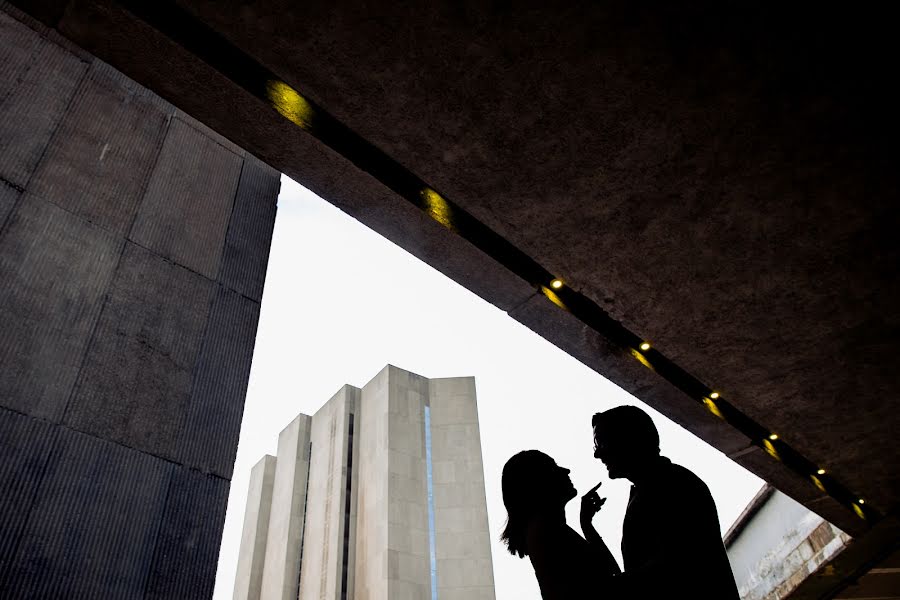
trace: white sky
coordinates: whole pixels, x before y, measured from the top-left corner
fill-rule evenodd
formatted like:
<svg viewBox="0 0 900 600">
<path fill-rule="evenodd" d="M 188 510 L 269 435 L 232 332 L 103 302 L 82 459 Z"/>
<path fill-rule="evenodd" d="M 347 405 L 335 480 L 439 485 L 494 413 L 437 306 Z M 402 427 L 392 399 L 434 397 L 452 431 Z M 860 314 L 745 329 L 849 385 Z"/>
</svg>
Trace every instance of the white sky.
<svg viewBox="0 0 900 600">
<path fill-rule="evenodd" d="M 602 479 L 601 493 L 610 499 L 593 522 L 620 562 L 621 523 L 629 491 L 628 481 L 608 479 L 603 464 L 592 458 L 591 414 L 621 404 L 638 404 L 651 414 L 660 432 L 662 453 L 694 471 L 708 484 L 717 504 L 724 532 L 762 485 L 761 480 L 491 305 L 283 175 L 249 387 L 219 559 L 214 599 L 225 600 L 232 596 L 250 469 L 265 453 L 276 455 L 277 435 L 298 413 L 312 414 L 345 383 L 361 387 L 388 364 L 429 377 L 475 376 L 476 383 L 497 600 L 541 600 L 529 561 L 509 555 L 498 539 L 506 517 L 500 493 L 500 473 L 506 460 L 521 449 L 538 448 L 572 470 L 571 478 L 581 494 Z M 568 522 L 578 530 L 578 498 L 568 505 Z"/>
</svg>

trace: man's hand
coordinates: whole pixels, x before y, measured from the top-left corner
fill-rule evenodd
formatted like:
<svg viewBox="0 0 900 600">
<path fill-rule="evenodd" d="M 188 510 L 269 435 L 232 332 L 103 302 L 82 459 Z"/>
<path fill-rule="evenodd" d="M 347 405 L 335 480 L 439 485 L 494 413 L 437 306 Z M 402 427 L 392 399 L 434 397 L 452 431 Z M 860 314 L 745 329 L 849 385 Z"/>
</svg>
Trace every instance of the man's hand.
<svg viewBox="0 0 900 600">
<path fill-rule="evenodd" d="M 582 525 L 591 523 L 594 516 L 598 513 L 605 502 L 607 498 L 600 498 L 597 492 L 602 483 L 602 481 L 581 497 L 580 518 Z"/>
</svg>

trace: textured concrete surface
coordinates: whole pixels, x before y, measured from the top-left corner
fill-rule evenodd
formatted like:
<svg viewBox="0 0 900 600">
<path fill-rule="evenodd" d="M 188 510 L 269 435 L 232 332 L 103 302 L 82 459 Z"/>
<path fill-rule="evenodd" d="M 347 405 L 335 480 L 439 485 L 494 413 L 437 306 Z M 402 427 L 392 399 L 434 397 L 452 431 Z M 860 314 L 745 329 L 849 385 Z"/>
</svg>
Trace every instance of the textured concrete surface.
<svg viewBox="0 0 900 600">
<path fill-rule="evenodd" d="M 563 6 L 468 6 L 442 2 L 414 7 L 314 3 L 299 11 L 286 1 L 250 6 L 193 0 L 180 4 L 568 283 L 794 446 L 882 511 L 897 510 L 900 475 L 882 466 L 900 462 L 894 438 L 898 418 L 889 401 L 900 387 L 891 357 L 896 354 L 898 321 L 897 246 L 891 243 L 899 176 L 893 166 L 897 95 L 881 84 L 895 54 L 886 19 L 875 10 L 793 6 L 772 12 L 766 4 L 702 2 L 688 6 L 625 2 Z M 180 106 L 505 310 L 515 310 L 534 290 L 464 243 L 431 224 L 372 179 L 286 122 L 174 44 L 106 0 L 81 0 L 55 26 Z M 690 407 L 695 400 L 667 391 L 668 383 L 650 378 L 637 395 L 730 454 L 736 441 Z M 579 354 L 586 337 L 576 327 L 557 334 L 543 318 L 530 324 L 571 354 Z M 615 380 L 631 357 L 611 353 L 588 365 Z M 166 61 L 140 60 L 136 45 L 166 55 Z M 779 467 L 773 461 L 753 466 L 766 479 Z M 848 530 L 861 527 L 849 509 L 839 521 Z"/>
<path fill-rule="evenodd" d="M 37 35 L 27 27 L 0 10 L 0 37 L 3 41 L 0 52 L 0 178 L 19 187 L 26 186 L 50 139 L 56 129 L 87 66 L 77 57 L 50 41 Z M 39 105 L 42 110 L 34 110 Z"/>
<path fill-rule="evenodd" d="M 173 464 L 91 436 L 59 428 L 59 436 L 44 473 L 14 558 L 0 590 L 0 596 L 7 598 L 43 598 L 62 597 L 127 598 L 141 597 L 144 593 L 158 530 L 161 525 Z"/>
<path fill-rule="evenodd" d="M 132 239 L 159 254 L 209 278 L 217 277 L 228 221 L 231 214 L 242 162 L 240 157 L 181 119 L 173 119 L 131 234 Z"/>
<path fill-rule="evenodd" d="M 121 236 L 126 234 L 133 221 L 165 133 L 171 107 L 149 92 L 102 63 L 93 63 L 81 83 L 29 186 L 31 192 Z"/>
<path fill-rule="evenodd" d="M 109 233 L 39 198 L 27 195 L 10 218 L 0 240 L 0 279 L 5 283 L 0 290 L 0 365 L 0 405 L 37 417 L 57 421 L 61 420 L 83 361 L 84 354 L 121 252 L 122 241 Z"/>
<path fill-rule="evenodd" d="M 0 229 L 2 229 L 7 218 L 21 194 L 21 192 L 6 182 L 0 181 Z"/>
<path fill-rule="evenodd" d="M 32 499 L 44 474 L 49 454 L 56 441 L 57 430 L 47 423 L 0 408 L 0 455 L 4 456 L 0 464 L 0 489 L 3 493 L 0 497 L 0 588 L 20 542 L 22 531 L 26 524 Z"/>
<path fill-rule="evenodd" d="M 263 202 L 261 198 L 277 198 L 280 181 L 280 173 L 249 155 L 244 161 L 224 250 L 220 279 L 223 283 L 257 302 L 261 300 L 276 208 L 276 202 Z"/>
<path fill-rule="evenodd" d="M 166 504 L 155 548 L 154 556 L 147 583 L 145 599 L 196 598 L 208 598 L 212 596 L 229 488 L 229 480 L 182 467 L 175 470 L 166 499 Z"/>
<path fill-rule="evenodd" d="M 271 513 L 276 457 L 265 455 L 251 470 L 249 489 L 245 511 L 233 595 L 233 600 L 260 600 L 263 570 L 265 561 L 269 522 Z"/>
<path fill-rule="evenodd" d="M 67 412 L 65 422 L 74 428 L 160 456 L 176 458 L 176 446 L 191 396 L 192 376 L 206 325 L 213 288 L 212 282 L 133 244 L 128 242 L 109 292 L 107 302 L 85 359 L 78 387 Z"/>
<path fill-rule="evenodd" d="M 272 499 L 266 545 L 266 557 L 262 575 L 261 598 L 277 600 L 289 600 L 297 597 L 300 555 L 303 539 L 303 526 L 307 507 L 305 494 L 310 457 L 309 453 L 311 418 L 305 415 L 300 415 L 279 434 L 277 458 L 273 483 Z"/>
<path fill-rule="evenodd" d="M 180 435 L 178 454 L 184 462 L 194 468 L 230 479 L 233 469 L 243 411 L 243 400 L 246 394 L 260 307 L 258 303 L 221 286 L 216 286 L 203 342 L 195 368 L 189 403 Z"/>
<path fill-rule="evenodd" d="M 212 595 L 217 555 L 253 346 L 279 182 L 279 174 L 121 74 L 0 1 L 0 280 L 0 564 L 0 598 L 204 598 Z M 152 234 L 182 220 L 195 229 L 173 234 L 171 246 L 148 234 L 152 249 L 134 242 L 131 223 L 142 214 L 142 232 Z M 245 159 L 252 161 L 239 215 L 231 211 Z M 219 217 L 202 223 L 193 208 L 218 205 Z M 218 279 L 226 241 L 233 239 L 227 260 L 236 267 Z M 173 163 L 187 158 L 194 171 L 179 171 Z M 185 247 L 197 261 L 178 262 Z M 160 193 L 174 201 L 167 208 Z"/>
</svg>

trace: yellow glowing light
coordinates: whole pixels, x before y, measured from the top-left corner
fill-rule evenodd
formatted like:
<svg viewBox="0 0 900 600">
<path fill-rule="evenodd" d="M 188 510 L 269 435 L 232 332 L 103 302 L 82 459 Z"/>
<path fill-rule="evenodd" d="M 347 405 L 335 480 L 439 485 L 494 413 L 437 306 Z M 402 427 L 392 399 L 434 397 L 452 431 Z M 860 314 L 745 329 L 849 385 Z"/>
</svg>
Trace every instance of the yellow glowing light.
<svg viewBox="0 0 900 600">
<path fill-rule="evenodd" d="M 827 491 L 824 486 L 824 485 L 819 478 L 814 475 L 811 478 L 816 487 L 823 492 L 827 492 Z"/>
<path fill-rule="evenodd" d="M 773 433 L 768 436 L 770 440 L 777 440 L 779 436 L 777 434 Z"/>
<path fill-rule="evenodd" d="M 558 296 L 550 289 L 544 286 L 541 286 L 541 290 L 544 295 L 552 302 L 559 307 L 565 310 L 568 310 L 568 308 Z"/>
<path fill-rule="evenodd" d="M 720 394 L 717 392 L 713 392 L 710 394 L 710 398 L 715 399 L 719 398 Z"/>
<path fill-rule="evenodd" d="M 826 472 L 826 470 L 821 468 L 817 470 L 817 474 L 820 475 L 824 475 Z"/>
<path fill-rule="evenodd" d="M 559 279 L 554 279 L 550 284 L 553 289 L 559 289 L 563 286 L 563 282 Z"/>
<path fill-rule="evenodd" d="M 314 117 L 314 111 L 310 103 L 295 90 L 285 83 L 281 81 L 269 80 L 267 84 L 267 95 L 274 108 L 284 117 L 302 128 L 307 129 L 311 128 Z"/>
<path fill-rule="evenodd" d="M 852 504 L 853 508 L 858 517 L 863 518 L 861 519 L 866 519 L 865 513 L 864 512 L 861 507 L 856 504 Z"/>
<path fill-rule="evenodd" d="M 763 440 L 763 446 L 767 453 L 771 455 L 774 459 L 780 460 L 780 456 L 777 450 L 774 446 L 770 441 L 766 439 L 767 440 Z"/>
<path fill-rule="evenodd" d="M 633 357 L 646 367 L 652 370 L 655 370 L 651 364 L 647 360 L 644 355 L 636 350 L 632 349 L 630 351 Z"/>
<path fill-rule="evenodd" d="M 439 194 L 431 188 L 424 188 L 420 193 L 426 205 L 425 208 L 428 215 L 442 225 L 449 229 L 454 230 L 452 208 L 446 200 Z"/>
<path fill-rule="evenodd" d="M 712 400 L 708 398 L 704 398 L 703 402 L 711 413 L 720 418 L 724 420 L 724 417 L 717 405 Z"/>
<path fill-rule="evenodd" d="M 649 343 L 645 342 L 644 342 L 640 344 L 640 349 L 644 351 L 650 350 L 651 346 Z"/>
</svg>

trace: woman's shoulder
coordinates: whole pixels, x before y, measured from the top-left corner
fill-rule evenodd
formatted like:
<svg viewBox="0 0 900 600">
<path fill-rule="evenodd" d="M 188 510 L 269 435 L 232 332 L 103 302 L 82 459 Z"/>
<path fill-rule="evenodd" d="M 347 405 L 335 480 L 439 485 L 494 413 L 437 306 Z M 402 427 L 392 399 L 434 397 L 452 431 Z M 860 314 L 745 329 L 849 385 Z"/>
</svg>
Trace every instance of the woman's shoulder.
<svg viewBox="0 0 900 600">
<path fill-rule="evenodd" d="M 566 524 L 542 519 L 532 519 L 529 523 L 526 532 L 526 542 L 530 555 L 532 550 L 552 548 L 554 552 L 566 554 L 568 551 L 586 549 L 589 545 L 587 541 Z"/>
</svg>

